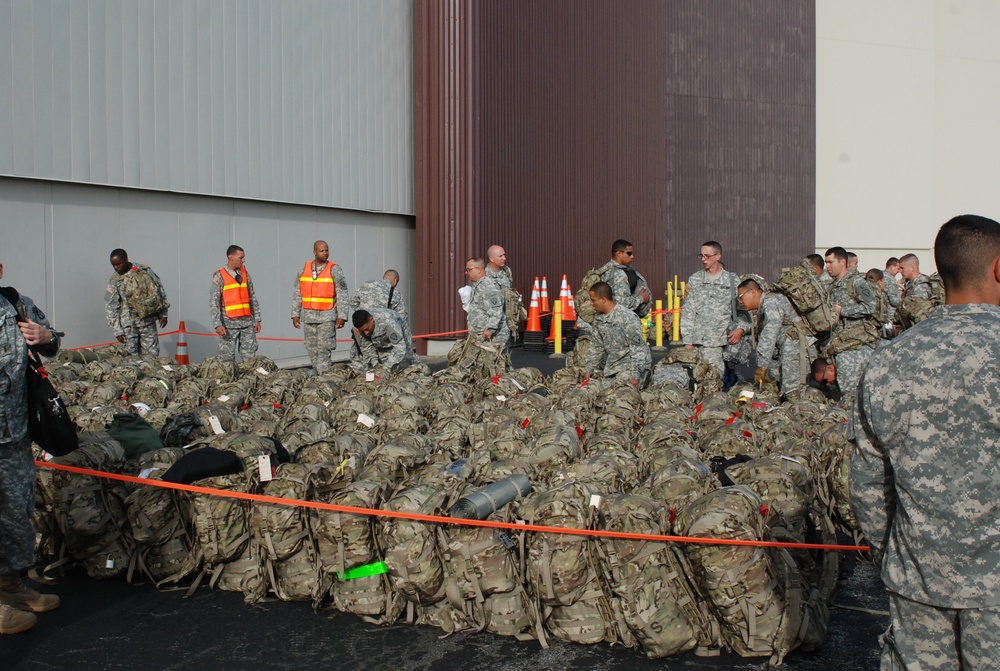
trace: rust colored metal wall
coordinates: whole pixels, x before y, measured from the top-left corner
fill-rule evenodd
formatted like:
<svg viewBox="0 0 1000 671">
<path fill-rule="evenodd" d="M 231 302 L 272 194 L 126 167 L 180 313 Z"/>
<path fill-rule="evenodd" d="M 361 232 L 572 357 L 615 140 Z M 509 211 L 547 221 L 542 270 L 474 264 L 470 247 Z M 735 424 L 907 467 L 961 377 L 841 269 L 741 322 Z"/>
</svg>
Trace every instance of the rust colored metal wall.
<svg viewBox="0 0 1000 671">
<path fill-rule="evenodd" d="M 667 146 L 667 272 L 685 277 L 702 266 L 696 256 L 702 242 L 713 239 L 723 244 L 725 266 L 738 273 L 756 272 L 772 280 L 781 268 L 798 262 L 815 247 L 815 9 L 812 1 L 765 0 L 669 1 L 666 34 L 668 46 Z"/>
<path fill-rule="evenodd" d="M 415 8 L 416 92 L 417 333 L 461 329 L 466 321 L 455 292 L 463 282 L 463 261 L 495 243 L 505 246 L 518 288 L 527 294 L 535 275 L 548 275 L 551 297 L 564 273 L 575 286 L 586 270 L 607 260 L 615 238 L 628 238 L 638 250 L 636 264 L 658 294 L 675 272 L 683 278 L 700 266 L 695 258 L 700 242 L 713 237 L 723 243 L 729 268 L 773 276 L 775 270 L 811 251 L 814 237 L 814 7 L 808 0 L 668 0 L 417 0 Z"/>
</svg>

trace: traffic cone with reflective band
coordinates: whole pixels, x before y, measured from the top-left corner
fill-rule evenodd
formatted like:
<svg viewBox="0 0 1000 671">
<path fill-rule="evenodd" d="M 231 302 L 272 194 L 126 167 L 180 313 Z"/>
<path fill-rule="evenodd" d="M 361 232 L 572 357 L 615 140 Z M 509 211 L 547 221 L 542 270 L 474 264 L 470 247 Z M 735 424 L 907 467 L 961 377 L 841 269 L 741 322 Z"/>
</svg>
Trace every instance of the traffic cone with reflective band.
<svg viewBox="0 0 1000 671">
<path fill-rule="evenodd" d="M 561 283 L 559 299 L 561 304 L 561 313 L 564 322 L 569 320 L 568 312 L 569 308 L 569 289 L 567 277 L 564 273 Z"/>
<path fill-rule="evenodd" d="M 575 311 L 575 304 L 574 297 L 571 286 L 568 286 L 567 291 L 568 300 L 567 307 L 564 311 L 564 321 L 577 321 L 577 315 Z"/>
<path fill-rule="evenodd" d="M 532 292 L 530 301 L 526 327 L 525 332 L 541 332 L 541 326 L 539 302 L 539 292 L 538 279 L 536 278 Z"/>
<path fill-rule="evenodd" d="M 175 359 L 178 364 L 185 365 L 189 365 L 190 361 L 189 359 L 186 335 L 186 325 L 184 321 L 180 321 L 177 337 L 176 346 L 176 354 Z"/>
<path fill-rule="evenodd" d="M 545 276 L 543 276 L 541 286 L 540 309 L 543 312 L 548 313 L 550 309 L 547 286 L 547 280 Z"/>
</svg>

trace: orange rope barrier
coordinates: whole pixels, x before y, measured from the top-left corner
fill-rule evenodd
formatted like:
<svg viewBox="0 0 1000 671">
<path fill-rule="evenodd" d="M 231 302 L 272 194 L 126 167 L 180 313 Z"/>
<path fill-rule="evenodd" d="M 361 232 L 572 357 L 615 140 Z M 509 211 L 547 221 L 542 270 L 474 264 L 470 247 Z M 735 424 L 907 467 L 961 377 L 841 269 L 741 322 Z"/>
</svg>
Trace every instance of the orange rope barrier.
<svg viewBox="0 0 1000 671">
<path fill-rule="evenodd" d="M 327 503 L 284 498 L 152 480 L 41 461 L 36 461 L 37 466 L 89 476 L 188 492 L 264 503 L 333 511 L 377 517 L 387 517 L 421 522 L 547 533 L 616 539 L 725 545 L 842 551 L 868 551 L 867 546 L 783 542 L 659 535 L 558 527 L 455 518 L 397 511 L 364 508 Z"/>
</svg>

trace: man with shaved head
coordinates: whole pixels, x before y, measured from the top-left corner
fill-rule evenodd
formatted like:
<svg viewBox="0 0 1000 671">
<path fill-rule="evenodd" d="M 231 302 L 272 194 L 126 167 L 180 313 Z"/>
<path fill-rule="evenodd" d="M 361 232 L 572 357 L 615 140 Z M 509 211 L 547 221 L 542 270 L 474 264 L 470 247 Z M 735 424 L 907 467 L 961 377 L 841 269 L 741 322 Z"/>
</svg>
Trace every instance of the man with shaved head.
<svg viewBox="0 0 1000 671">
<path fill-rule="evenodd" d="M 945 304 L 934 308 L 928 317 L 876 351 L 871 357 L 861 380 L 850 426 L 855 446 L 850 463 L 850 501 L 889 594 L 890 630 L 882 639 L 881 669 L 968 670 L 996 669 L 1000 638 L 1000 498 L 996 495 L 1000 476 L 1000 300 L 1000 223 L 984 217 L 964 214 L 943 224 L 935 240 L 935 260 L 946 291 Z"/>
<path fill-rule="evenodd" d="M 372 308 L 388 308 L 394 310 L 402 316 L 404 320 L 408 320 L 408 311 L 401 291 L 397 290 L 399 279 L 399 273 L 393 269 L 389 269 L 384 272 L 382 279 L 371 280 L 362 284 L 352 296 L 350 303 L 353 311 Z"/>
<path fill-rule="evenodd" d="M 512 271 L 507 264 L 507 257 L 504 248 L 498 245 L 491 245 L 487 251 L 486 276 L 494 280 L 503 293 L 505 305 L 505 316 L 510 334 L 506 347 L 509 356 L 511 341 L 517 339 L 520 320 L 527 317 L 526 313 L 522 314 L 522 296 L 513 286 Z"/>
<path fill-rule="evenodd" d="M 318 374 L 330 370 L 333 352 L 336 348 L 336 331 L 345 325 L 349 295 L 344 273 L 338 265 L 329 261 L 329 246 L 324 240 L 318 240 L 313 245 L 314 259 L 306 262 L 304 267 L 295 277 L 291 318 L 295 328 L 303 327 L 305 346 L 313 367 Z"/>
<path fill-rule="evenodd" d="M 930 278 L 920 271 L 919 263 L 919 259 L 915 254 L 909 253 L 899 258 L 899 268 L 902 278 L 905 282 L 903 293 L 903 297 L 916 297 L 928 299 L 932 299 L 932 294 Z"/>
</svg>

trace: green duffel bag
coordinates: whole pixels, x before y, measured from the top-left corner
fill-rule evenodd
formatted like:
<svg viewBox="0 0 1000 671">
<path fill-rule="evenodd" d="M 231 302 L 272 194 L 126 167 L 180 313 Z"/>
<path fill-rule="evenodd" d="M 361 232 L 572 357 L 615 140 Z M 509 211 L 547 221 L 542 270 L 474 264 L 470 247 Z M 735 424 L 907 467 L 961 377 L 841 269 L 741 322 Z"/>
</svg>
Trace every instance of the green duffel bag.
<svg viewBox="0 0 1000 671">
<path fill-rule="evenodd" d="M 107 431 L 112 437 L 119 442 L 123 449 L 127 460 L 135 459 L 142 454 L 163 448 L 164 444 L 157 431 L 140 416 L 130 413 L 117 413 Z"/>
</svg>

